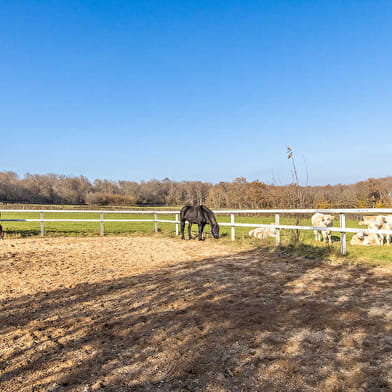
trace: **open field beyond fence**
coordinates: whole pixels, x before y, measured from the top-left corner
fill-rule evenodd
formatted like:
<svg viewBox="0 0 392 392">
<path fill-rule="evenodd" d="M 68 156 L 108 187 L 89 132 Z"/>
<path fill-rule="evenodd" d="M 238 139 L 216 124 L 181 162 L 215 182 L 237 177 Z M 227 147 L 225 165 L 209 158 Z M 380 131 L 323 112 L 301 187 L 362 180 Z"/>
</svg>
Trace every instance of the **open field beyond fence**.
<svg viewBox="0 0 392 392">
<path fill-rule="evenodd" d="M 49 236 L 64 235 L 100 235 L 100 226 L 98 222 L 45 222 L 45 234 Z M 105 234 L 123 234 L 140 232 L 145 233 L 152 233 L 155 225 L 151 222 L 119 222 L 105 222 Z M 27 236 L 40 234 L 40 222 L 2 222 L 3 225 L 10 236 Z M 100 220 L 100 213 L 82 212 L 55 212 L 45 211 L 44 219 L 91 219 Z M 269 215 L 265 214 L 246 214 L 242 215 L 236 215 L 234 223 L 265 224 L 273 224 L 275 219 L 273 214 Z M 128 215 L 123 213 L 105 212 L 104 219 L 110 220 L 143 219 L 153 219 L 153 214 L 144 213 Z M 39 211 L 35 212 L 10 212 L 2 210 L 0 219 L 40 219 Z M 159 222 L 159 231 L 167 233 L 175 233 L 175 225 L 171 223 Z M 284 225 L 294 225 L 297 221 L 296 216 L 281 216 L 280 223 Z M 236 237 L 240 239 L 246 237 L 251 227 L 236 227 Z M 310 215 L 306 217 L 305 214 L 300 214 L 304 216 L 297 219 L 300 226 L 311 226 Z M 364 228 L 358 225 L 359 215 L 354 219 L 348 218 L 346 222 L 347 227 L 360 228 Z M 230 215 L 219 214 L 217 218 L 220 223 L 230 224 Z M 175 220 L 175 214 L 163 214 L 162 211 L 159 215 L 159 220 Z M 230 230 L 230 226 L 221 226 L 221 233 L 223 237 L 229 236 Z M 309 232 L 304 232 L 303 238 L 313 238 L 313 233 Z M 339 233 L 334 233 L 335 239 L 339 239 Z M 196 234 L 197 226 L 194 224 L 193 229 Z"/>
<path fill-rule="evenodd" d="M 138 233 L 152 234 L 156 226 L 163 235 L 174 236 L 176 232 L 176 224 L 167 222 L 158 222 L 155 226 L 153 213 L 140 212 L 131 214 L 111 212 L 104 213 L 104 220 L 119 220 L 115 222 L 104 222 L 104 235 L 126 235 Z M 99 235 L 102 228 L 100 222 L 82 222 L 44 222 L 44 230 L 45 236 L 92 236 Z M 333 232 L 332 236 L 334 243 L 330 245 L 315 242 L 313 232 L 308 230 L 301 230 L 295 246 L 302 246 L 301 252 L 310 253 L 310 256 L 318 256 L 335 254 L 339 253 L 340 241 L 339 232 Z M 392 246 L 374 247 L 350 246 L 350 241 L 353 233 L 347 233 L 347 257 L 354 259 L 361 259 L 378 262 L 392 262 Z M 21 222 L 9 221 L 2 222 L 7 238 L 13 238 L 40 235 L 41 231 L 40 222 Z M 101 218 L 100 212 L 93 213 L 85 211 L 78 212 L 65 210 L 61 212 L 44 211 L 44 219 L 68 219 L 81 220 L 88 219 L 97 220 Z M 236 214 L 235 219 L 235 224 L 273 224 L 275 220 L 275 215 L 248 213 L 246 214 Z M 297 215 L 281 214 L 280 219 L 280 225 L 287 225 L 311 226 L 310 214 L 301 214 Z M 274 247 L 274 240 L 249 240 L 248 233 L 252 227 L 236 226 L 235 231 L 235 238 L 240 241 L 246 241 L 251 242 L 255 245 Z M 40 211 L 19 211 L 15 212 L 4 210 L 1 213 L 1 219 L 40 219 Z M 221 241 L 229 240 L 231 236 L 230 214 L 217 214 L 218 222 L 228 225 L 221 225 Z M 364 227 L 359 225 L 360 215 L 356 214 L 347 214 L 345 224 L 347 228 L 359 228 L 363 231 Z M 293 231 L 281 229 L 281 246 L 293 246 Z M 160 220 L 176 221 L 176 213 L 163 213 L 162 209 L 153 209 L 161 212 L 156 216 Z M 129 218 L 137 220 L 151 220 L 147 222 L 124 222 Z M 193 225 L 193 236 L 197 231 L 197 226 Z M 209 236 L 209 225 L 205 229 L 207 237 Z M 339 226 L 339 222 L 335 222 L 334 227 Z"/>
</svg>

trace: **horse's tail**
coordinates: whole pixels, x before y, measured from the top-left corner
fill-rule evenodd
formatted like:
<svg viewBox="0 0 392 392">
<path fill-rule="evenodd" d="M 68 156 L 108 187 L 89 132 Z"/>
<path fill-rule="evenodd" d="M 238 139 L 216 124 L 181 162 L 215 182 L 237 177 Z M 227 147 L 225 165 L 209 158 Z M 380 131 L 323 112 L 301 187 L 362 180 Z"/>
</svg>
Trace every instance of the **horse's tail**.
<svg viewBox="0 0 392 392">
<path fill-rule="evenodd" d="M 180 212 L 180 217 L 181 221 L 183 219 L 185 219 L 186 212 L 190 209 L 188 208 L 191 208 L 191 206 L 187 205 L 183 207 Z"/>
</svg>

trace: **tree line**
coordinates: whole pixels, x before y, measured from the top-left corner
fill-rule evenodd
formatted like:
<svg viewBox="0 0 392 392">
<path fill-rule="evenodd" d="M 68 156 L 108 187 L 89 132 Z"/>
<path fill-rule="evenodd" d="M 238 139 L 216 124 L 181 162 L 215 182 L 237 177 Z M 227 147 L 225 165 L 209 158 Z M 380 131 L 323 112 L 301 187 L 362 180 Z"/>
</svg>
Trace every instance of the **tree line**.
<svg viewBox="0 0 392 392">
<path fill-rule="evenodd" d="M 69 176 L 53 174 L 40 175 L 36 174 L 27 174 L 21 179 L 15 172 L 5 171 L 0 173 L 0 203 L 9 203 L 57 204 L 134 206 L 138 205 L 171 206 L 205 204 L 213 208 L 256 209 L 281 208 L 349 208 L 392 207 L 392 177 L 374 178 L 348 185 L 300 186 L 296 183 L 285 185 L 266 184 L 260 181 L 248 181 L 245 177 L 237 178 L 230 182 L 211 183 L 198 181 L 172 181 L 167 178 L 160 180 L 155 179 L 141 182 L 129 181 L 113 181 L 105 179 L 96 179 L 92 181 L 83 176 Z"/>
</svg>

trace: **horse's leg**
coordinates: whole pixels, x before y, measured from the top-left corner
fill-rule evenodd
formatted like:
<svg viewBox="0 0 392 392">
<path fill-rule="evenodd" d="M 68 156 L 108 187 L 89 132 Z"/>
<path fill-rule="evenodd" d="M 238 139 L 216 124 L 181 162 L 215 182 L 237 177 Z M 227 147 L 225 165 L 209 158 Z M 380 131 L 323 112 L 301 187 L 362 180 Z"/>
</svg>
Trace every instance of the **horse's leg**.
<svg viewBox="0 0 392 392">
<path fill-rule="evenodd" d="M 184 240 L 185 238 L 184 234 L 185 226 L 185 220 L 181 220 L 181 239 Z"/>
<path fill-rule="evenodd" d="M 189 240 L 193 239 L 191 233 L 191 229 L 192 225 L 189 221 L 188 226 L 188 230 Z"/>
<path fill-rule="evenodd" d="M 198 237 L 199 241 L 202 241 L 203 239 L 202 235 L 205 224 L 203 223 L 199 223 L 198 226 L 199 230 L 199 234 Z"/>
</svg>

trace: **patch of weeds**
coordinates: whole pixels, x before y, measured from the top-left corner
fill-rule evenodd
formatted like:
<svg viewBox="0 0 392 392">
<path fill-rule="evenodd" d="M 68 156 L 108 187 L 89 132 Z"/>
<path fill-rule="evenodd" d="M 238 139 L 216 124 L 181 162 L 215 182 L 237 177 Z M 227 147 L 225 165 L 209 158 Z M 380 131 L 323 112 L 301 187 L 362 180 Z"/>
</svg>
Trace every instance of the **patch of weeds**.
<svg viewBox="0 0 392 392">
<path fill-rule="evenodd" d="M 317 246 L 313 246 L 308 244 L 300 243 L 294 244 L 290 244 L 285 248 L 291 255 L 295 256 L 299 256 L 310 259 L 314 259 L 325 260 L 338 255 L 336 248 L 332 246 L 323 246 L 325 247 Z"/>
</svg>

